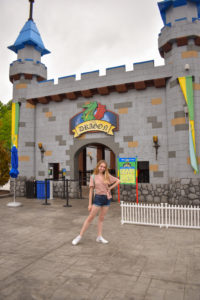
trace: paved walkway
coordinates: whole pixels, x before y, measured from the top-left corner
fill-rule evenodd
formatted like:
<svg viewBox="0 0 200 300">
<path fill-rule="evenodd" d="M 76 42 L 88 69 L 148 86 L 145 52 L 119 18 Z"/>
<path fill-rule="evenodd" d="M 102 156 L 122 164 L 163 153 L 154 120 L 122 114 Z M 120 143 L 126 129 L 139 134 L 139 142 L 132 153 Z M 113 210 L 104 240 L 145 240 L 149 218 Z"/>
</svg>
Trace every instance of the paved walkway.
<svg viewBox="0 0 200 300">
<path fill-rule="evenodd" d="M 77 246 L 72 246 L 71 241 L 77 234 L 87 214 L 87 200 L 70 200 L 71 208 L 63 207 L 64 200 L 52 200 L 50 206 L 43 206 L 41 200 L 21 198 L 15 200 L 23 203 L 22 207 L 10 208 L 5 205 L 13 199 L 3 198 L 0 202 L 0 299 L 17 300 L 47 299 L 58 300 L 62 299 L 69 300 L 79 300 L 83 299 L 92 300 L 110 299 L 141 300 L 200 300 L 200 231 L 184 229 L 170 229 L 120 224 L 120 208 L 118 204 L 113 202 L 104 224 L 104 235 L 110 242 L 106 245 L 96 243 L 96 219 L 87 231 L 81 244 Z"/>
</svg>

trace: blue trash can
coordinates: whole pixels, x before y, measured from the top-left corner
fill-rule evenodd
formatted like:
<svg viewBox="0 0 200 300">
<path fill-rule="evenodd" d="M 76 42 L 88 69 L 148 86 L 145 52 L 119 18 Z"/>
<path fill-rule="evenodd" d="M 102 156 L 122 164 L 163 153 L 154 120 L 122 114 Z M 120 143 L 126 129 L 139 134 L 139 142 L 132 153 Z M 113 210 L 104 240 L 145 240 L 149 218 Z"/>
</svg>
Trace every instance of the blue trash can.
<svg viewBox="0 0 200 300">
<path fill-rule="evenodd" d="M 36 183 L 37 195 L 37 199 L 45 199 L 45 181 L 37 181 Z M 47 181 L 47 199 L 51 198 L 50 197 L 50 183 L 51 182 Z"/>
</svg>

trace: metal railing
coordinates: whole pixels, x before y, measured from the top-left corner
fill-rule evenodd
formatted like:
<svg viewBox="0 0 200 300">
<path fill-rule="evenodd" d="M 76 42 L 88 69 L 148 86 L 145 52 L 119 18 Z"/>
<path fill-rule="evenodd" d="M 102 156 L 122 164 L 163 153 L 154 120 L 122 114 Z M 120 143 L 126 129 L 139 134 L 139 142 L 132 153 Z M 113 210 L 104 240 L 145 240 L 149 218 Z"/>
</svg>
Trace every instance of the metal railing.
<svg viewBox="0 0 200 300">
<path fill-rule="evenodd" d="M 147 204 L 127 203 L 122 201 L 120 207 L 121 205 L 121 224 L 126 224 L 124 223 L 132 224 L 147 225 L 165 227 L 167 228 L 170 227 L 189 228 L 200 229 L 200 207 L 194 206 L 170 205 L 166 203 L 156 204 Z"/>
<path fill-rule="evenodd" d="M 79 194 L 81 199 L 82 197 L 82 192 L 81 185 L 79 180 L 67 179 L 64 178 L 56 180 L 54 179 L 46 178 L 45 181 L 45 203 L 44 201 L 43 205 L 50 205 L 50 203 L 48 201 L 47 185 L 48 181 L 54 181 L 52 182 L 58 181 L 62 181 L 63 183 L 63 199 L 66 199 L 66 204 L 62 206 L 67 207 L 71 207 L 71 205 L 69 203 L 69 182 L 78 182 L 79 186 Z"/>
<path fill-rule="evenodd" d="M 82 172 L 84 171 L 79 171 L 79 180 L 80 184 L 85 186 L 88 185 L 89 181 L 90 181 L 90 177 L 93 172 L 93 170 L 89 170 L 91 171 L 86 171 Z"/>
</svg>

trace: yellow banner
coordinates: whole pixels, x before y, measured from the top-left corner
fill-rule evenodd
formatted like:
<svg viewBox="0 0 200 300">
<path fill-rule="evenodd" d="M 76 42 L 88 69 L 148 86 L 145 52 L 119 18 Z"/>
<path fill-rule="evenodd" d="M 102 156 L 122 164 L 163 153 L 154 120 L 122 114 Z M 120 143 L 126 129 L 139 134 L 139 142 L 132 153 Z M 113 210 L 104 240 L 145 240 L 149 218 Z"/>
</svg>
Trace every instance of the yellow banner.
<svg viewBox="0 0 200 300">
<path fill-rule="evenodd" d="M 12 146 L 15 145 L 17 149 L 18 145 L 18 128 L 19 124 L 18 126 L 19 120 L 19 104 L 17 103 L 12 103 L 12 118 L 11 135 L 11 140 Z"/>
<path fill-rule="evenodd" d="M 113 129 L 117 128 L 110 123 L 106 121 L 98 120 L 90 120 L 92 121 L 87 121 L 77 125 L 74 130 L 72 130 L 74 134 L 74 137 L 77 137 L 87 132 L 98 131 L 104 132 L 108 134 L 109 135 L 113 135 Z"/>
</svg>

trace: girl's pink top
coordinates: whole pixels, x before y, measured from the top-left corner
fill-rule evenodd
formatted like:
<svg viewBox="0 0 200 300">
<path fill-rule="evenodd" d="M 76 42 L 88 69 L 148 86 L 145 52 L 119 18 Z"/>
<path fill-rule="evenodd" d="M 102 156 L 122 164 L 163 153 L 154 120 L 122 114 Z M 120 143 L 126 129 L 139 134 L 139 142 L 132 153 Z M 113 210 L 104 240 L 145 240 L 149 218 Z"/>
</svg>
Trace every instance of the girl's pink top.
<svg viewBox="0 0 200 300">
<path fill-rule="evenodd" d="M 102 195 L 106 195 L 108 190 L 109 185 L 112 184 L 118 180 L 117 178 L 112 176 L 112 175 L 109 174 L 109 179 L 110 183 L 108 185 L 106 182 L 105 184 L 101 175 L 97 174 L 98 175 L 92 175 L 90 178 L 90 182 L 89 187 L 94 187 L 95 189 L 95 194 Z M 94 181 L 95 179 L 95 183 L 94 185 Z M 94 176 L 94 180 L 93 178 Z"/>
</svg>

